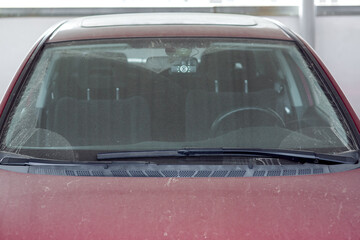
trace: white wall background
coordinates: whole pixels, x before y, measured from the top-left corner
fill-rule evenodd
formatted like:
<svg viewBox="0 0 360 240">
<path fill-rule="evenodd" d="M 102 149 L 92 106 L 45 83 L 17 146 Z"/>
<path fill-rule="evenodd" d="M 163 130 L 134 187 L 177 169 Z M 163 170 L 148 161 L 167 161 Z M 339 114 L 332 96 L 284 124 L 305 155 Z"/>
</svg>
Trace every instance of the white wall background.
<svg viewBox="0 0 360 240">
<path fill-rule="evenodd" d="M 325 17 L 317 17 L 315 23 L 315 49 L 332 73 L 347 96 L 356 112 L 360 117 L 360 16 L 327 16 Z M 55 17 L 28 17 L 24 18 L 0 18 L 0 99 L 6 91 L 8 85 L 15 73 L 17 69 L 35 42 L 46 29 L 58 22 L 67 18 Z M 296 32 L 299 32 L 299 17 L 270 17 L 285 24 Z"/>
</svg>

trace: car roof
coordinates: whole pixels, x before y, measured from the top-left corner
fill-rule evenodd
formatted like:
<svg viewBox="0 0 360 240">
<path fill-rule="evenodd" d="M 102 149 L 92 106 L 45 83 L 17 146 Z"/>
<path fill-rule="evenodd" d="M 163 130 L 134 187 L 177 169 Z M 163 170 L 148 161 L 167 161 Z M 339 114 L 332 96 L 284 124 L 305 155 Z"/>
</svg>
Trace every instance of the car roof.
<svg viewBox="0 0 360 240">
<path fill-rule="evenodd" d="M 274 22 L 264 18 L 243 15 L 227 14 L 201 13 L 141 13 L 139 14 L 123 14 L 94 16 L 72 19 L 64 22 L 51 36 L 47 42 L 57 42 L 94 39 L 126 38 L 135 37 L 234 37 L 275 39 L 284 40 L 291 40 L 290 36 Z"/>
</svg>

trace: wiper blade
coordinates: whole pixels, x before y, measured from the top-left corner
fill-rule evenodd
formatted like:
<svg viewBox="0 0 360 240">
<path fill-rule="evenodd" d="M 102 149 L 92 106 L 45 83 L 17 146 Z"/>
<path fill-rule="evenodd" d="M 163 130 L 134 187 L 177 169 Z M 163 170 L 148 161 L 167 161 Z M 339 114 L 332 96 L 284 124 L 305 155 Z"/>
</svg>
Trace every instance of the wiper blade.
<svg viewBox="0 0 360 240">
<path fill-rule="evenodd" d="M 19 154 L 9 153 L 0 152 L 0 165 L 15 166 L 42 166 L 47 165 L 47 166 L 51 165 L 62 166 L 71 166 L 90 165 L 88 164 L 95 165 L 108 165 L 114 163 L 110 161 L 79 161 L 65 160 L 61 160 L 42 158 L 33 157 Z M 128 161 L 124 160 L 126 161 L 121 161 L 121 164 L 155 164 L 157 163 L 149 160 L 143 161 Z"/>
<path fill-rule="evenodd" d="M 17 166 L 42 166 L 47 165 L 47 166 L 51 165 L 62 166 L 75 166 L 90 165 L 88 164 L 100 166 L 101 165 L 105 165 L 114 164 L 111 162 L 105 162 L 89 161 L 85 161 L 77 162 L 60 160 L 44 159 L 40 159 L 32 158 L 34 159 L 29 159 L 10 157 L 5 157 L 7 158 L 2 158 L 4 159 L 0 161 L 0 165 Z M 156 164 L 156 163 L 149 161 L 122 161 L 121 164 Z"/>
<path fill-rule="evenodd" d="M 331 163 L 334 164 L 338 163 L 347 164 L 357 164 L 359 157 L 359 151 L 350 151 L 342 154 L 338 154 L 334 155 L 328 154 L 318 153 L 310 151 L 290 150 L 276 149 L 240 149 L 222 148 L 220 149 L 187 149 L 179 150 L 180 153 L 189 156 L 205 155 L 209 154 L 216 155 L 231 155 L 249 157 L 263 157 L 278 158 L 287 160 L 291 161 L 312 163 L 327 164 Z"/>
<path fill-rule="evenodd" d="M 20 166 L 26 166 L 45 165 L 76 165 L 76 163 L 70 161 L 56 160 L 48 159 L 36 158 L 32 158 L 24 157 L 26 158 L 21 157 L 7 156 L 5 157 L 3 157 L 0 161 L 0 165 Z"/>
<path fill-rule="evenodd" d="M 0 165 L 17 166 L 40 166 L 47 165 L 68 166 L 81 165 L 79 164 L 81 163 L 68 160 L 59 160 L 42 158 L 38 158 L 20 154 L 10 153 L 0 152 Z"/>
<path fill-rule="evenodd" d="M 183 157 L 184 155 L 180 153 L 179 152 L 178 150 L 151 150 L 147 151 L 126 151 L 111 153 L 98 153 L 97 156 L 97 160 L 102 160 L 100 161 L 107 160 L 119 160 L 137 158 L 152 158 L 173 157 Z"/>
<path fill-rule="evenodd" d="M 167 157 L 172 158 L 208 156 L 225 156 L 256 157 L 263 157 L 276 158 L 303 163 L 328 164 L 354 164 L 358 163 L 359 157 L 359 151 L 350 151 L 339 154 L 326 154 L 309 151 L 292 150 L 274 149 L 249 149 L 227 148 L 206 148 L 202 149 L 191 149 L 169 150 L 141 151 L 128 151 L 112 153 L 101 153 L 97 154 L 97 159 L 101 161 L 106 160 L 121 161 L 121 160 L 137 158 L 162 158 Z"/>
</svg>

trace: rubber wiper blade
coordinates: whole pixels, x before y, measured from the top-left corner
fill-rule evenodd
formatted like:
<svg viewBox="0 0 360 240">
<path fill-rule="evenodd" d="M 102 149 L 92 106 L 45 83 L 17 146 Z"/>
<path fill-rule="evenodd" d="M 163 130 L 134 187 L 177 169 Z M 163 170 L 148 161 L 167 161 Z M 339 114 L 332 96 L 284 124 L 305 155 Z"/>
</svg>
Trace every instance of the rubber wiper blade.
<svg viewBox="0 0 360 240">
<path fill-rule="evenodd" d="M 39 159 L 35 158 L 25 155 L 13 153 L 5 152 L 0 152 L 0 165 L 7 165 L 22 166 L 31 165 L 29 164 L 33 161 L 44 161 L 43 159 Z"/>
<path fill-rule="evenodd" d="M 359 159 L 359 150 L 345 152 L 340 154 L 330 154 L 318 153 L 310 151 L 291 150 L 275 149 L 249 149 L 227 148 L 220 148 L 218 149 L 186 149 L 178 150 L 178 154 L 179 153 L 186 156 L 193 156 L 216 155 L 222 156 L 226 155 L 231 156 L 254 157 L 265 157 L 285 159 L 286 160 L 304 163 L 327 164 L 354 164 L 358 163 Z"/>
<path fill-rule="evenodd" d="M 42 158 L 33 157 L 25 155 L 18 154 L 12 153 L 8 153 L 0 152 L 0 165 L 17 166 L 42 166 L 47 165 L 68 166 L 72 166 L 85 164 L 91 162 L 76 162 L 69 160 L 61 160 Z M 98 164 L 95 160 L 93 164 Z"/>
<path fill-rule="evenodd" d="M 97 160 L 102 161 L 122 161 L 130 159 L 155 158 L 180 158 L 189 157 L 191 158 L 203 156 L 225 156 L 256 157 L 262 157 L 277 158 L 292 161 L 303 163 L 336 164 L 357 164 L 359 157 L 359 151 L 351 151 L 340 154 L 326 154 L 307 151 L 294 150 L 272 149 L 253 149 L 231 148 L 189 148 L 191 149 L 169 150 L 160 150 L 138 151 L 126 151 L 110 153 L 101 153 L 97 154 Z"/>
<path fill-rule="evenodd" d="M 41 166 L 45 165 L 70 166 L 79 165 L 83 163 L 76 163 L 72 161 L 58 160 L 49 159 L 37 158 L 25 158 L 19 157 L 7 156 L 3 158 L 2 158 L 0 162 L 0 165 L 20 166 Z"/>
<path fill-rule="evenodd" d="M 125 159 L 146 158 L 151 158 L 172 157 L 181 157 L 185 156 L 177 151 L 179 150 L 150 150 L 148 151 L 126 151 L 111 153 L 98 153 L 97 156 L 97 160 L 103 161 L 104 160 L 121 160 Z"/>
</svg>

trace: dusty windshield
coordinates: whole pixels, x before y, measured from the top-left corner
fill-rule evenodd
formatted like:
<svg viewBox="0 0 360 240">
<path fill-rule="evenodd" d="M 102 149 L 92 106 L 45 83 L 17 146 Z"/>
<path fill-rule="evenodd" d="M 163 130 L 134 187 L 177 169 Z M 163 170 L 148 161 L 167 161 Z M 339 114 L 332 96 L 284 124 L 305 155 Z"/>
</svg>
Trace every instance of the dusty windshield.
<svg viewBox="0 0 360 240">
<path fill-rule="evenodd" d="M 329 93 L 308 65 L 293 42 L 264 40 L 188 38 L 180 39 L 152 39 L 105 40 L 52 44 L 46 47 L 17 99 L 2 135 L 2 150 L 37 156 L 63 159 L 67 158 L 66 152 L 102 152 L 196 148 L 246 148 L 293 149 L 332 153 L 354 149 L 353 138 L 344 119 Z M 71 158 L 78 160 L 88 160 L 73 154 Z"/>
</svg>

